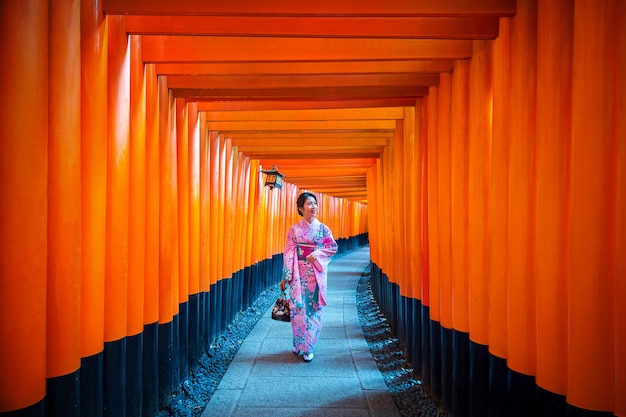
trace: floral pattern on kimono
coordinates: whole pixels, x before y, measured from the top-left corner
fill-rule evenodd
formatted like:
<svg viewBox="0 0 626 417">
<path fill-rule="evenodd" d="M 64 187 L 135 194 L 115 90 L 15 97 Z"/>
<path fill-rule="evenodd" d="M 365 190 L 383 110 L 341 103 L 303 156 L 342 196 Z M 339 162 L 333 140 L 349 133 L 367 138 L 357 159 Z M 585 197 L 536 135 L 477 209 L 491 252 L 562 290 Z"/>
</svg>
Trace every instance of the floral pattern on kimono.
<svg viewBox="0 0 626 417">
<path fill-rule="evenodd" d="M 321 330 L 323 309 L 326 304 L 327 276 L 327 267 L 338 248 L 329 228 L 315 218 L 310 224 L 306 220 L 302 219 L 288 230 L 285 252 L 283 258 L 284 263 L 283 268 L 284 277 L 289 284 L 290 310 L 294 347 L 302 352 L 311 353 Z M 313 245 L 313 254 L 316 259 L 312 263 L 305 260 L 298 260 L 298 244 Z"/>
</svg>

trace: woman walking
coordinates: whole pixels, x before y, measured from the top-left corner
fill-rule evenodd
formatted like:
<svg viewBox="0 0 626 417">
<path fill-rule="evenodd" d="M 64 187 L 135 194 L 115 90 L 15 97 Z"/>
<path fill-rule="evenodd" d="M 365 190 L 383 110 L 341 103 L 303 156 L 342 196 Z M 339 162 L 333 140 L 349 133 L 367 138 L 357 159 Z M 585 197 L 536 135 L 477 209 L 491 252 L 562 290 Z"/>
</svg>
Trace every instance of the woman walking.
<svg viewBox="0 0 626 417">
<path fill-rule="evenodd" d="M 317 200 L 314 194 L 305 191 L 298 198 L 296 203 L 298 212 L 302 219 L 290 228 L 287 235 L 285 251 L 283 257 L 284 262 L 283 269 L 284 278 L 279 284 L 283 292 L 289 283 L 290 317 L 292 326 L 293 340 L 292 353 L 297 354 L 303 354 L 304 362 L 309 362 L 314 358 L 313 350 L 318 339 L 322 327 L 324 306 L 326 306 L 327 270 L 330 262 L 338 247 L 330 229 L 316 218 L 318 209 Z"/>
</svg>

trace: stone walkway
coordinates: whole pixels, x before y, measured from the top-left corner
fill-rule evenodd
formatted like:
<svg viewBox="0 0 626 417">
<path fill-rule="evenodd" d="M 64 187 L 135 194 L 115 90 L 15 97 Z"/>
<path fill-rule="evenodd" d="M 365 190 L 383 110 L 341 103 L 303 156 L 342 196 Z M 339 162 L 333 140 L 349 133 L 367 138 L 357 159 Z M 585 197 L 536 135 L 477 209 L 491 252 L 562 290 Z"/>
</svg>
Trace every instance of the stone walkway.
<svg viewBox="0 0 626 417">
<path fill-rule="evenodd" d="M 291 324 L 270 320 L 271 307 L 261 318 L 245 340 L 201 417 L 320 417 L 324 416 L 343 417 L 400 417 L 399 412 L 385 384 L 363 336 L 356 307 L 356 289 L 361 275 L 369 264 L 369 248 L 365 247 L 334 259 L 329 266 L 327 304 L 324 315 L 324 325 L 315 350 L 315 357 L 311 363 L 303 362 L 302 357 L 291 354 Z"/>
</svg>

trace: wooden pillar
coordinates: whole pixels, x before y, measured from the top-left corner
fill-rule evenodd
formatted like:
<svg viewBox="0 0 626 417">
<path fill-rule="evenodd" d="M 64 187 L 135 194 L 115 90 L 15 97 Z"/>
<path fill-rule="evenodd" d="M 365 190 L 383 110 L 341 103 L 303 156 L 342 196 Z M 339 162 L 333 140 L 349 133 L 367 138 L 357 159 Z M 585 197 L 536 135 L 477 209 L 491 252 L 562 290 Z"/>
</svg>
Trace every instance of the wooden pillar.
<svg viewBox="0 0 626 417">
<path fill-rule="evenodd" d="M 104 345 L 104 297 L 106 222 L 107 112 L 107 67 L 108 37 L 107 22 L 101 10 L 101 3 L 87 0 L 81 2 L 81 256 L 81 375 L 81 413 L 90 414 L 102 412 L 103 404 L 103 360 L 102 353 Z"/>
<path fill-rule="evenodd" d="M 451 148 L 451 227 L 452 291 L 453 313 L 452 317 L 453 331 L 453 396 L 452 411 L 457 417 L 468 415 L 469 375 L 469 286 L 468 271 L 469 243 L 468 239 L 469 217 L 469 155 L 468 151 L 469 119 L 469 61 L 455 61 L 454 70 L 452 75 Z"/>
<path fill-rule="evenodd" d="M 559 0 L 538 3 L 537 86 L 537 146 L 536 150 L 537 178 L 537 243 L 536 247 L 537 277 L 536 284 L 537 306 L 537 355 L 536 378 L 537 385 L 555 394 L 565 395 L 567 376 L 567 326 L 567 295 L 569 215 L 572 91 L 572 68 L 574 0 Z"/>
<path fill-rule="evenodd" d="M 128 263 L 129 209 L 129 136 L 130 94 L 130 58 L 129 39 L 126 33 L 124 16 L 108 16 L 108 30 L 109 46 L 108 52 L 107 127 L 107 155 L 106 220 L 104 311 L 105 315 L 104 330 L 105 353 L 104 360 L 104 403 L 105 415 L 116 416 L 124 416 L 126 412 L 125 402 L 126 394 L 126 343 L 128 312 Z"/>
<path fill-rule="evenodd" d="M 619 40 L 618 88 L 617 139 L 618 143 L 617 188 L 616 207 L 626 207 L 626 29 L 625 25 L 620 25 Z M 626 392 L 626 322 L 621 318 L 626 317 L 626 303 L 622 302 L 626 297 L 626 280 L 617 278 L 615 282 L 614 301 L 615 309 L 614 313 L 615 333 L 615 349 L 616 353 L 615 364 L 615 398 L 614 415 L 626 415 L 626 396 L 617 394 L 618 393 Z M 616 227 L 616 277 L 626 277 L 626 213 L 622 210 L 617 210 Z M 623 22 L 626 18 L 626 5 L 622 2 L 616 18 Z"/>
<path fill-rule="evenodd" d="M 2 320 L 0 335 L 2 350 L 0 357 L 0 386 L 5 387 L 0 394 L 0 412 L 16 410 L 33 406 L 32 415 L 43 415 L 42 401 L 46 392 L 46 297 L 48 156 L 47 152 L 48 132 L 48 68 L 49 28 L 48 1 L 31 0 L 26 2 L 2 2 L 0 6 L 0 25 L 2 33 L 0 37 L 0 75 L 5 82 L 0 99 L 0 216 L 0 316 Z"/>
<path fill-rule="evenodd" d="M 189 184 L 188 182 L 189 202 L 189 286 L 188 290 L 189 296 L 189 329 L 188 366 L 192 369 L 196 366 L 203 351 L 201 347 L 201 325 L 205 322 L 200 320 L 201 316 L 200 299 L 205 291 L 205 282 L 206 276 L 201 280 L 201 260 L 200 245 L 202 232 L 200 226 L 201 220 L 201 150 L 199 116 L 197 108 L 197 102 L 188 103 L 188 134 L 189 144 L 188 149 L 189 155 L 188 162 Z"/>
<path fill-rule="evenodd" d="M 468 146 L 469 182 L 469 205 L 468 212 L 470 221 L 468 226 L 469 240 L 468 278 L 469 282 L 469 310 L 470 364 L 469 374 L 470 382 L 469 410 L 471 416 L 486 416 L 488 408 L 489 366 L 488 344 L 489 340 L 489 281 L 491 244 L 490 239 L 490 195 L 492 176 L 492 119 L 493 97 L 493 40 L 475 40 L 473 44 L 473 54 L 470 63 L 469 86 L 469 142 Z"/>
<path fill-rule="evenodd" d="M 615 275 L 616 249 L 616 210 L 624 211 L 616 206 L 616 185 L 618 140 L 616 134 L 617 119 L 616 106 L 618 102 L 616 83 L 619 72 L 619 33 L 623 22 L 618 20 L 621 0 L 606 1 L 600 3 L 590 0 L 580 0 L 575 2 L 574 27 L 572 112 L 570 241 L 569 256 L 569 318 L 567 402 L 579 408 L 611 411 L 615 403 L 615 396 L 624 394 L 615 392 L 615 358 L 614 295 L 616 279 L 624 279 Z"/>
<path fill-rule="evenodd" d="M 536 0 L 525 0 L 518 2 L 518 12 L 512 22 L 511 34 L 510 91 L 510 128 L 509 183 L 510 188 L 508 222 L 509 234 L 508 238 L 509 280 L 509 328 L 508 367 L 523 375 L 531 376 L 535 374 L 536 324 L 535 297 L 535 205 L 536 199 L 535 188 L 536 180 L 535 157 L 536 141 L 535 137 L 536 97 Z M 522 387 L 511 387 L 519 401 L 512 404 L 514 408 L 519 405 L 519 412 L 530 406 L 528 399 L 530 384 L 524 381 Z"/>
<path fill-rule="evenodd" d="M 177 219 L 178 223 L 177 234 L 178 257 L 177 262 L 178 272 L 177 295 L 174 301 L 178 308 L 178 339 L 179 377 L 183 380 L 188 376 L 188 345 L 189 285 L 189 238 L 190 234 L 189 225 L 189 151 L 188 128 L 188 114 L 186 100 L 182 98 L 175 98 L 173 104 L 175 122 L 176 142 L 177 151 L 176 155 L 177 161 Z"/>
<path fill-rule="evenodd" d="M 158 76 L 159 118 L 159 175 L 160 180 L 159 195 L 160 199 L 159 216 L 159 330 L 158 338 L 159 388 L 159 407 L 163 408 L 168 405 L 171 400 L 171 396 L 175 370 L 174 361 L 175 352 L 174 347 L 174 335 L 177 330 L 174 326 L 175 306 L 177 299 L 178 250 L 177 241 L 177 205 L 176 182 L 177 173 L 176 160 L 176 141 L 171 132 L 175 128 L 171 114 L 173 110 L 171 104 L 172 94 L 167 90 L 167 76 Z"/>
<path fill-rule="evenodd" d="M 141 37 L 133 34 L 130 38 L 130 111 L 129 162 L 129 209 L 128 262 L 128 307 L 127 330 L 127 415 L 136 415 L 141 413 L 143 392 L 143 363 L 144 297 L 144 287 L 146 256 L 146 199 L 146 96 L 145 67 L 141 57 Z"/>
<path fill-rule="evenodd" d="M 143 350 L 143 403 L 142 410 L 145 415 L 155 415 L 158 411 L 158 393 L 159 379 L 158 350 L 160 290 L 159 292 L 160 272 L 159 258 L 160 250 L 160 232 L 159 228 L 160 210 L 160 169 L 159 100 L 158 83 L 155 64 L 145 64 L 146 97 L 146 151 L 146 161 L 145 228 L 145 261 L 143 321 L 144 319 Z"/>
<path fill-rule="evenodd" d="M 80 367 L 80 296 L 81 200 L 80 189 L 81 179 L 81 149 L 80 122 L 81 118 L 80 67 L 80 5 L 78 1 L 50 3 L 50 25 L 49 84 L 55 87 L 50 89 L 48 100 L 48 202 L 47 333 L 47 373 L 48 381 L 46 406 L 50 414 L 76 416 L 80 414 L 80 390 L 77 372 Z"/>
<path fill-rule="evenodd" d="M 499 36 L 494 40 L 493 81 L 492 151 L 492 174 L 490 196 L 490 242 L 491 246 L 489 295 L 490 305 L 488 334 L 490 359 L 489 370 L 489 417 L 497 417 L 507 413 L 507 370 L 506 359 L 508 355 L 508 311 L 509 307 L 508 298 L 508 193 L 510 133 L 509 128 L 510 109 L 509 104 L 510 32 L 511 18 L 499 18 Z"/>
<path fill-rule="evenodd" d="M 438 157 L 439 238 L 441 321 L 441 400 L 448 409 L 452 406 L 452 330 L 453 322 L 452 313 L 453 309 L 452 300 L 452 254 L 451 237 L 452 233 L 451 190 L 451 83 L 452 77 L 450 73 L 441 73 L 438 91 Z"/>
</svg>

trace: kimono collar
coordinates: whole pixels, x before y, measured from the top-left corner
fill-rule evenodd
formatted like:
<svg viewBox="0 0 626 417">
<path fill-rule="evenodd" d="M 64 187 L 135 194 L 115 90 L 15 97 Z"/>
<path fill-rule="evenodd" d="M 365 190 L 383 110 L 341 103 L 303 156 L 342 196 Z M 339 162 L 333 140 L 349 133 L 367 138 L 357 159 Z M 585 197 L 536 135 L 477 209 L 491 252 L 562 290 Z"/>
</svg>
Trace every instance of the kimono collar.
<svg viewBox="0 0 626 417">
<path fill-rule="evenodd" d="M 300 221 L 300 226 L 305 230 L 307 230 L 315 226 L 317 226 L 320 222 L 317 218 L 316 219 L 315 217 L 311 223 L 307 222 L 303 217 Z"/>
</svg>

